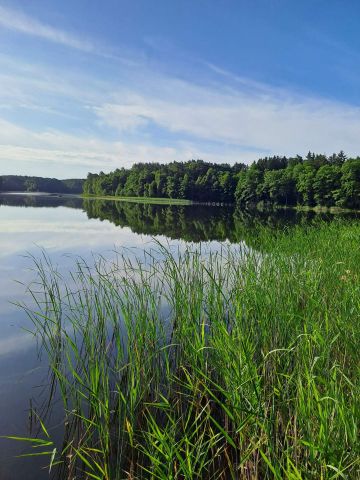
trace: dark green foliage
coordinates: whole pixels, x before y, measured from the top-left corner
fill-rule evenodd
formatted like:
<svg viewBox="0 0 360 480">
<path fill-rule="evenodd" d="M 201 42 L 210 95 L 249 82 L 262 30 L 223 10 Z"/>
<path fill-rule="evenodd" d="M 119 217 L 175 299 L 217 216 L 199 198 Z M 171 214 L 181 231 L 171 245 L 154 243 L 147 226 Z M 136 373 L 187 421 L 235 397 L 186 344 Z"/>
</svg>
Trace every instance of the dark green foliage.
<svg viewBox="0 0 360 480">
<path fill-rule="evenodd" d="M 358 156 L 357 159 L 351 159 L 347 161 L 342 165 L 341 170 L 341 183 L 340 189 L 338 193 L 338 198 L 337 203 L 341 206 L 352 208 L 360 209 L 360 159 Z"/>
<path fill-rule="evenodd" d="M 84 193 L 88 195 L 112 196 L 112 195 L 129 197 L 138 196 L 165 198 L 182 198 L 200 202 L 233 203 L 235 190 L 238 179 L 238 174 L 247 167 L 241 164 L 236 164 L 232 167 L 227 164 L 213 164 L 199 160 L 192 160 L 186 163 L 174 162 L 164 165 L 156 163 L 135 164 L 129 169 L 116 170 L 108 174 L 95 174 L 89 173 L 84 185 Z"/>
<path fill-rule="evenodd" d="M 327 206 L 331 206 L 335 204 L 338 193 L 340 187 L 341 173 L 341 169 L 336 165 L 328 165 L 330 164 L 322 166 L 318 169 L 313 183 L 314 193 L 314 197 L 317 204 Z"/>
<path fill-rule="evenodd" d="M 360 157 L 353 159 L 347 159 L 343 151 L 338 154 L 333 154 L 328 158 L 324 155 L 317 155 L 309 152 L 305 159 L 299 156 L 293 158 L 275 157 L 261 159 L 239 173 L 235 196 L 236 204 L 241 205 L 255 205 L 259 203 L 278 205 L 296 205 L 334 207 L 342 207 L 358 209 L 360 205 Z"/>
<path fill-rule="evenodd" d="M 185 162 L 174 162 L 167 164 L 152 163 L 136 164 L 129 169 L 118 169 L 111 173 L 89 174 L 84 184 L 84 193 L 88 195 L 105 196 L 175 198 L 208 203 L 235 203 L 241 206 L 264 204 L 293 206 L 297 205 L 352 208 L 356 209 L 360 208 L 360 157 L 348 160 L 343 151 L 329 156 L 309 152 L 305 158 L 298 155 L 290 158 L 283 156 L 263 157 L 249 166 L 242 164 L 217 164 L 196 160 Z"/>
<path fill-rule="evenodd" d="M 84 180 L 82 179 L 64 179 L 66 180 L 61 180 L 62 184 L 68 189 L 68 193 L 82 193 L 83 189 Z"/>
<path fill-rule="evenodd" d="M 80 179 L 72 179 L 60 180 L 53 178 L 33 177 L 27 176 L 5 175 L 0 177 L 0 191 L 7 192 L 35 192 L 58 193 L 78 194 L 82 193 L 83 189 L 84 180 Z"/>
<path fill-rule="evenodd" d="M 264 179 L 264 190 L 263 190 L 265 198 L 273 203 L 280 204 L 288 204 L 292 205 L 296 204 L 295 181 L 289 169 L 284 169 L 280 170 L 269 170 L 265 172 Z"/>
<path fill-rule="evenodd" d="M 328 158 L 324 155 L 317 155 L 309 152 L 305 159 L 299 156 L 294 158 L 276 157 L 261 159 L 239 174 L 235 196 L 236 202 L 240 205 L 256 204 L 261 203 L 278 205 L 296 205 L 334 207 L 359 208 L 360 202 L 360 158 L 346 160 L 344 152 L 333 154 Z"/>
<path fill-rule="evenodd" d="M 298 201 L 298 203 L 305 205 L 312 206 L 315 204 L 314 199 L 314 193 L 313 184 L 316 172 L 315 168 L 307 163 L 302 163 L 294 167 L 293 172 L 293 176 L 296 182 L 296 186 Z"/>
<path fill-rule="evenodd" d="M 236 202 L 239 204 L 255 204 L 262 200 L 262 197 L 260 193 L 260 188 L 262 184 L 263 180 L 263 174 L 254 163 L 249 169 L 244 171 L 240 173 L 235 194 Z"/>
</svg>

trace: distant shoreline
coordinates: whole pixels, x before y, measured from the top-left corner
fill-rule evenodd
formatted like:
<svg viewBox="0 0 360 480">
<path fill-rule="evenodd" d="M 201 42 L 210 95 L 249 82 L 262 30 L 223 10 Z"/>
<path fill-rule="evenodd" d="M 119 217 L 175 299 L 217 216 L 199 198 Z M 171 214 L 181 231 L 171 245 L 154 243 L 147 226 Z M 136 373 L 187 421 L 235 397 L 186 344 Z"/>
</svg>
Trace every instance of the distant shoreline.
<svg viewBox="0 0 360 480">
<path fill-rule="evenodd" d="M 10 195 L 33 196 L 37 196 L 58 197 L 76 197 L 81 198 L 82 196 L 81 194 L 69 193 L 60 193 L 62 192 L 57 193 L 53 192 L 36 192 L 16 191 L 0 191 L 0 195 Z"/>
<path fill-rule="evenodd" d="M 107 196 L 85 195 L 80 195 L 83 199 L 88 199 L 109 200 L 136 203 L 157 204 L 180 205 L 192 205 L 197 203 L 190 200 L 184 199 L 159 198 L 155 197 L 127 197 L 111 196 Z"/>
<path fill-rule="evenodd" d="M 79 196 L 85 199 L 120 201 L 135 203 L 156 204 L 185 205 L 225 206 L 237 207 L 235 204 L 227 204 L 215 202 L 199 202 L 186 199 L 175 199 L 151 197 L 129 197 L 107 196 L 86 195 L 84 194 Z M 250 205 L 246 208 L 242 208 L 249 210 L 254 209 L 267 211 L 272 210 L 284 210 L 311 211 L 318 213 L 329 213 L 333 214 L 342 213 L 360 213 L 360 210 L 356 209 L 350 209 L 332 206 L 332 207 L 316 206 L 310 207 L 311 206 L 294 205 L 294 206 L 278 205 L 265 206 Z"/>
<path fill-rule="evenodd" d="M 63 197 L 72 197 L 93 200 L 101 200 L 158 205 L 172 205 L 187 206 L 194 205 L 232 207 L 236 207 L 236 204 L 227 204 L 215 202 L 199 202 L 186 199 L 178 199 L 151 197 L 129 197 L 107 196 L 101 196 L 80 194 L 64 193 L 42 192 L 34 192 L 14 191 L 0 192 L 0 195 L 7 195 L 11 196 L 15 195 L 26 196 L 40 196 L 60 198 Z M 277 210 L 294 210 L 302 212 L 328 213 L 330 214 L 353 213 L 360 213 L 360 209 L 350 209 L 332 206 L 333 207 L 315 206 L 314 207 L 298 205 L 293 206 L 279 205 L 263 206 L 253 205 L 249 205 L 245 210 L 251 210 L 253 209 L 266 211 Z"/>
</svg>

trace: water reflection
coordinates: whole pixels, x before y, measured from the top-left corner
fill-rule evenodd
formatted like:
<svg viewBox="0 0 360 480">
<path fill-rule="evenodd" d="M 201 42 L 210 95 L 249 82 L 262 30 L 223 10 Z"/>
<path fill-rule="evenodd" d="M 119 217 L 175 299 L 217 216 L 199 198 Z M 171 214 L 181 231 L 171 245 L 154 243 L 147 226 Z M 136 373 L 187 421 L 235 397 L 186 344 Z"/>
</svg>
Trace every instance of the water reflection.
<svg viewBox="0 0 360 480">
<path fill-rule="evenodd" d="M 330 222 L 334 217 L 333 213 L 316 213 L 312 211 L 297 211 L 293 209 L 255 210 L 248 211 L 229 206 L 225 207 L 218 206 L 196 205 L 181 206 L 177 205 L 158 205 L 108 200 L 88 199 L 67 195 L 11 195 L 0 195 L 0 206 L 16 207 L 49 208 L 62 208 L 82 210 L 87 214 L 88 219 L 107 220 L 117 227 L 129 227 L 133 233 L 152 236 L 161 235 L 171 239 L 195 242 L 204 241 L 223 241 L 238 242 L 243 239 L 243 230 L 261 225 L 277 228 L 289 225 L 308 223 L 320 219 Z M 342 213 L 335 216 L 351 217 L 356 214 Z M 33 217 L 29 215 L 29 222 Z"/>
<path fill-rule="evenodd" d="M 40 247 L 46 248 L 51 260 L 65 271 L 73 265 L 73 255 L 80 255 L 86 260 L 90 260 L 94 252 L 111 253 L 115 246 L 144 249 L 154 235 L 162 242 L 169 241 L 174 246 L 180 246 L 187 242 L 208 242 L 211 249 L 219 248 L 221 242 L 237 243 L 244 241 L 251 246 L 254 239 L 253 228 L 262 225 L 277 227 L 290 224 L 311 222 L 320 217 L 313 213 L 300 213 L 290 210 L 245 212 L 228 207 L 151 205 L 89 199 L 67 196 L 15 195 L 0 195 L 0 412 L 0 435 L 12 434 L 27 435 L 29 398 L 38 399 L 39 385 L 43 385 L 46 377 L 46 367 L 39 362 L 33 338 L 21 328 L 30 327 L 23 313 L 9 302 L 25 299 L 25 286 L 33 279 L 33 272 L 28 268 L 31 262 L 23 255 L 28 252 L 38 256 Z M 0 478 L 6 480 L 21 478 L 33 479 L 48 478 L 47 471 L 39 472 L 39 466 L 43 464 L 42 460 L 14 460 L 13 455 L 26 451 L 25 447 L 9 442 L 0 444 Z M 321 219 L 330 220 L 334 216 L 322 214 Z M 24 285 L 14 282 L 20 279 Z"/>
<path fill-rule="evenodd" d="M 0 194 L 0 206 L 30 207 L 64 207 L 82 209 L 83 199 L 77 196 L 68 195 L 48 194 L 50 195 L 42 194 L 38 194 Z"/>
<path fill-rule="evenodd" d="M 320 220 L 330 221 L 334 218 L 334 214 L 328 213 L 316 213 L 312 211 L 299 211 L 292 209 L 256 210 L 247 211 L 230 207 L 195 205 L 188 206 L 139 204 L 104 200 L 84 199 L 83 207 L 89 218 L 94 219 L 107 220 L 117 226 L 124 227 L 130 227 L 133 233 L 155 236 L 160 235 L 173 239 L 180 239 L 191 242 L 216 241 L 221 242 L 228 241 L 235 243 L 245 240 L 250 240 L 249 231 L 260 226 L 265 226 L 273 228 L 279 228 L 289 225 L 309 223 Z M 351 216 L 351 214 L 342 214 L 342 216 Z"/>
</svg>

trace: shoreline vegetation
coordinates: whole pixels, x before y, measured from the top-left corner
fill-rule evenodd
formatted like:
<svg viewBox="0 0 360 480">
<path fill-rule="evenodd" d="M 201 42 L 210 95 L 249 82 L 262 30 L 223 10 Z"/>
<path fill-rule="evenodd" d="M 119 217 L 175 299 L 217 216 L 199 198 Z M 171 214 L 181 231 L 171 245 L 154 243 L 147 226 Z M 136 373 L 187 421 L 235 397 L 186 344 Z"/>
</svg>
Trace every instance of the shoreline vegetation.
<svg viewBox="0 0 360 480">
<path fill-rule="evenodd" d="M 151 163 L 136 163 L 130 169 L 121 168 L 107 174 L 103 172 L 97 174 L 89 173 L 86 180 L 77 179 L 61 180 L 37 177 L 16 176 L 12 175 L 0 176 L 0 193 L 12 191 L 29 192 L 68 193 L 81 194 L 86 198 L 111 199 L 117 201 L 121 201 L 163 204 L 185 204 L 234 205 L 243 208 L 281 208 L 313 209 L 317 211 L 360 211 L 360 157 L 349 158 L 341 151 L 328 156 L 309 152 L 305 158 L 298 155 L 294 157 L 276 156 L 261 158 L 250 165 L 239 163 L 233 165 L 191 160 L 187 162 L 172 162 L 167 164 Z"/>
<path fill-rule="evenodd" d="M 165 205 L 192 206 L 237 207 L 236 203 L 210 202 L 205 201 L 201 202 L 184 199 L 176 198 L 142 197 L 128 197 L 124 196 L 120 197 L 108 195 L 98 196 L 98 195 L 78 193 L 59 193 L 44 191 L 0 191 L 0 195 L 20 195 L 58 197 L 64 196 L 86 200 L 113 201 L 132 203 L 155 205 Z M 293 210 L 301 212 L 330 213 L 330 214 L 353 213 L 360 213 L 360 209 L 346 208 L 335 206 L 330 207 L 324 206 L 284 205 L 278 204 L 259 203 L 243 206 L 249 212 L 266 212 L 286 210 Z"/>
<path fill-rule="evenodd" d="M 100 195 L 82 194 L 81 197 L 85 199 L 106 200 L 119 201 L 133 203 L 163 204 L 166 205 L 191 205 L 195 203 L 190 200 L 185 199 L 167 198 L 145 197 L 132 197 L 104 195 Z"/>
<path fill-rule="evenodd" d="M 91 266 L 79 259 L 65 279 L 47 257 L 33 259 L 36 277 L 30 291 L 36 307 L 22 305 L 34 324 L 34 334 L 48 358 L 51 373 L 49 406 L 58 391 L 64 414 L 64 437 L 62 445 L 54 443 L 46 427 L 47 417 L 41 419 L 41 436 L 27 440 L 50 464 L 54 478 L 111 480 L 132 479 L 224 479 L 251 478 L 265 480 L 282 480 L 356 478 L 358 471 L 358 417 L 360 397 L 357 366 L 360 317 L 360 225 L 358 221 L 335 220 L 279 229 L 261 227 L 253 229 L 251 249 L 245 242 L 213 252 L 191 245 L 175 251 L 156 243 L 135 260 L 127 251 L 119 251 L 113 262 L 100 256 Z"/>
<path fill-rule="evenodd" d="M 151 163 L 134 164 L 130 169 L 121 168 L 107 174 L 103 172 L 97 174 L 89 173 L 83 185 L 83 194 L 101 197 L 123 197 L 183 199 L 204 203 L 236 204 L 241 207 L 253 207 L 257 205 L 269 207 L 286 206 L 284 207 L 335 208 L 360 210 L 360 157 L 349 158 L 342 152 L 328 156 L 309 152 L 305 158 L 298 155 L 294 157 L 276 156 L 262 158 L 250 165 L 235 163 L 234 165 L 204 162 L 203 160 L 193 160 L 186 162 L 172 162 L 167 164 Z"/>
<path fill-rule="evenodd" d="M 227 206 L 236 207 L 236 203 L 210 202 L 199 202 L 191 200 L 176 198 L 136 197 L 129 197 L 123 196 L 121 197 L 108 195 L 100 196 L 92 194 L 82 194 L 80 198 L 87 199 L 117 201 L 133 203 L 137 203 L 171 205 L 182 205 L 184 206 L 188 205 L 209 206 Z M 310 211 L 322 213 L 360 213 L 360 209 L 344 208 L 336 206 L 322 206 L 286 205 L 276 204 L 274 205 L 261 203 L 263 204 L 248 205 L 249 210 L 269 211 L 274 210 L 289 209 L 301 211 Z"/>
</svg>

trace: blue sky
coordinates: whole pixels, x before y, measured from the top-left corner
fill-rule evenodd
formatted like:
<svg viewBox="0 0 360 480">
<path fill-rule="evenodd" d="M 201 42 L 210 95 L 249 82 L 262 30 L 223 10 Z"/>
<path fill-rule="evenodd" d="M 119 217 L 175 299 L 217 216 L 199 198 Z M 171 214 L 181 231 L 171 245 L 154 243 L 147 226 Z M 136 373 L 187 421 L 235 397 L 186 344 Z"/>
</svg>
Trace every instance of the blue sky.
<svg viewBox="0 0 360 480">
<path fill-rule="evenodd" d="M 0 0 L 0 174 L 24 174 L 54 176 L 61 178 L 85 176 L 88 171 L 105 171 L 143 161 L 167 161 L 197 158 L 219 162 L 250 162 L 261 156 L 275 154 L 304 154 L 310 150 L 329 154 L 342 148 L 350 155 L 360 154 L 360 3 L 356 0 L 166 0 Z"/>
</svg>

